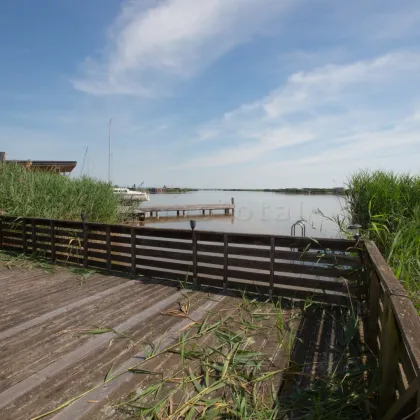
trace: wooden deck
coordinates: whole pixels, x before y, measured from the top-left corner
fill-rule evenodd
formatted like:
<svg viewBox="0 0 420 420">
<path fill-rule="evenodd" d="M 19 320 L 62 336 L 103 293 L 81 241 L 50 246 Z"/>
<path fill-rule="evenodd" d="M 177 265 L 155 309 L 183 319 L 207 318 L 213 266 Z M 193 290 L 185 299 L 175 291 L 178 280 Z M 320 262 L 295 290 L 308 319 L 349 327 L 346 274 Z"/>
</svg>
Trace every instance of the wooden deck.
<svg viewBox="0 0 420 420">
<path fill-rule="evenodd" d="M 134 214 L 140 217 L 147 217 L 145 216 L 153 217 L 154 214 L 157 217 L 159 217 L 161 213 L 176 213 L 177 216 L 183 215 L 184 216 L 189 212 L 199 212 L 203 215 L 207 214 L 211 215 L 217 211 L 223 211 L 225 215 L 230 214 L 230 213 L 234 214 L 235 206 L 233 199 L 231 204 L 201 204 L 179 205 L 144 206 L 137 210 L 131 210 Z"/>
<path fill-rule="evenodd" d="M 99 387 L 66 407 L 43 418 L 59 420 L 96 419 L 123 419 L 131 418 L 114 406 L 151 380 L 149 375 L 139 375 L 127 372 L 101 387 L 112 365 L 113 372 L 124 372 L 146 356 L 146 343 L 153 343 L 159 348 L 167 347 L 177 342 L 180 331 L 211 314 L 235 318 L 235 311 L 241 304 L 241 298 L 221 294 L 215 295 L 196 291 L 187 293 L 190 306 L 188 318 L 169 316 L 167 311 L 178 307 L 186 295 L 172 283 L 142 277 L 135 280 L 96 273 L 85 279 L 65 268 L 55 268 L 52 273 L 45 273 L 42 269 L 0 268 L 1 303 L 0 326 L 0 416 L 2 420 L 31 419 L 55 409 L 64 403 L 94 387 Z M 250 350 L 263 352 L 272 363 L 272 369 L 287 369 L 290 351 L 285 344 L 294 341 L 289 335 L 297 331 L 299 340 L 310 346 L 303 352 L 298 350 L 294 366 L 299 365 L 310 371 L 312 366 L 317 366 L 323 356 L 315 357 L 323 341 L 331 343 L 331 325 L 323 321 L 323 332 L 318 334 L 313 320 L 308 328 L 308 318 L 303 322 L 298 309 L 283 309 L 283 320 L 291 322 L 281 344 L 274 331 L 268 336 L 250 340 Z M 166 355 L 141 365 L 142 369 L 158 371 L 168 375 L 181 367 L 173 355 Z M 82 333 L 111 327 L 115 332 L 91 335 Z M 283 378 L 282 374 L 276 377 L 275 386 L 280 389 Z M 261 307 L 264 312 L 274 305 L 266 304 Z"/>
<path fill-rule="evenodd" d="M 102 383 L 111 366 L 114 371 L 123 370 L 145 356 L 145 341 L 160 346 L 168 346 L 176 340 L 178 331 L 192 322 L 203 319 L 210 310 L 219 313 L 228 310 L 239 303 L 238 298 L 214 295 L 211 299 L 205 292 L 191 292 L 189 298 L 191 305 L 189 319 L 162 314 L 169 309 L 178 307 L 178 302 L 182 301 L 184 292 L 179 291 L 170 284 L 143 278 L 132 280 L 124 278 L 94 274 L 84 281 L 77 275 L 64 268 L 56 268 L 52 274 L 47 274 L 41 269 L 10 269 L 0 268 L 1 301 L 0 330 L 0 418 L 17 420 L 33 418 L 56 408 L 61 404 L 94 386 Z M 112 408 L 112 401 L 126 396 L 145 380 L 141 376 L 128 373 L 78 400 L 65 409 L 45 418 L 66 419 L 121 418 Z M 105 327 L 112 328 L 122 336 L 111 333 L 93 335 L 81 334 L 82 330 L 89 330 Z M 166 358 L 153 367 L 165 372 L 172 367 L 170 361 Z M 280 366 L 286 363 L 280 351 L 267 344 L 267 352 L 276 351 Z M 131 337 L 125 340 L 122 335 Z"/>
</svg>

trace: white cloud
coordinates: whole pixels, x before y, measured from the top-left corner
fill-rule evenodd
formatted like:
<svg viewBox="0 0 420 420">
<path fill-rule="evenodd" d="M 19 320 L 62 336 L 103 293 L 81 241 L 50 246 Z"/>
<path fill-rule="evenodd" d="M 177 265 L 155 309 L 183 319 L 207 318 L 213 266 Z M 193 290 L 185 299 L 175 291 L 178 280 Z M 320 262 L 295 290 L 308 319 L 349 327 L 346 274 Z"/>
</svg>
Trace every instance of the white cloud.
<svg viewBox="0 0 420 420">
<path fill-rule="evenodd" d="M 88 58 L 83 65 L 84 77 L 74 82 L 74 87 L 79 90 L 94 94 L 133 94 L 147 96 L 157 93 L 163 93 L 167 79 L 175 77 L 188 78 L 237 46 L 247 42 L 257 36 L 266 34 L 273 23 L 278 24 L 278 17 L 292 2 L 287 0 L 166 0 L 145 6 L 144 0 L 135 0 L 125 4 L 110 32 L 109 43 L 104 56 L 98 60 Z"/>
<path fill-rule="evenodd" d="M 371 153 L 392 148 L 396 142 L 411 145 L 420 144 L 420 126 L 409 122 L 417 122 L 418 115 L 412 109 L 418 97 L 413 87 L 420 82 L 420 53 L 410 52 L 395 52 L 371 59 L 344 64 L 330 64 L 305 72 L 296 72 L 286 79 L 285 84 L 261 99 L 249 104 L 244 104 L 198 130 L 199 140 L 203 140 L 201 133 L 213 133 L 206 138 L 210 145 L 214 144 L 211 154 L 207 151 L 205 156 L 198 156 L 185 163 L 183 167 L 198 166 L 218 166 L 236 163 L 257 163 L 272 156 L 273 152 L 288 147 L 310 142 L 317 145 L 310 148 L 306 147 L 299 153 L 311 155 L 295 161 L 295 157 L 290 160 L 298 164 L 328 163 L 334 160 L 352 158 L 361 153 Z M 280 159 L 282 168 L 286 159 Z M 398 99 L 402 91 L 405 97 Z M 221 146 L 221 139 L 225 140 Z"/>
<path fill-rule="evenodd" d="M 261 157 L 270 152 L 289 146 L 301 144 L 313 140 L 314 136 L 311 132 L 303 130 L 292 129 L 287 127 L 283 127 L 276 130 L 267 130 L 261 133 L 250 134 L 249 137 L 254 139 L 254 141 L 248 141 L 236 146 L 224 148 L 212 155 L 191 160 L 187 165 L 181 165 L 182 168 L 189 167 L 208 167 L 228 165 L 247 162 L 251 162 Z"/>
</svg>

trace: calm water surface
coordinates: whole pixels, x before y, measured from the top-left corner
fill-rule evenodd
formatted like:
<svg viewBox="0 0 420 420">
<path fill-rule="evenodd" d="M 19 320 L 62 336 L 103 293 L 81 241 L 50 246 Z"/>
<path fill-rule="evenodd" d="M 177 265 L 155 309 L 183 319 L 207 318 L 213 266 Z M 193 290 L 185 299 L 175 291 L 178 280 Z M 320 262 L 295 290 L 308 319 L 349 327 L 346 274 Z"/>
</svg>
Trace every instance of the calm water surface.
<svg viewBox="0 0 420 420">
<path fill-rule="evenodd" d="M 188 212 L 186 216 L 175 217 L 173 212 L 168 216 L 165 212 L 161 212 L 159 218 L 146 219 L 145 225 L 166 228 L 189 228 L 189 220 L 194 219 L 197 223 L 197 229 L 230 232 L 257 233 L 290 235 L 292 224 L 301 219 L 306 220 L 306 235 L 316 237 L 338 237 L 339 233 L 336 224 L 316 213 L 318 209 L 322 211 L 324 215 L 330 217 L 342 213 L 343 200 L 340 196 L 326 195 L 293 195 L 277 193 L 261 192 L 200 191 L 199 191 L 182 194 L 152 194 L 148 203 L 142 203 L 141 208 L 158 205 L 209 204 L 230 203 L 231 197 L 234 197 L 236 206 L 234 215 L 225 216 L 223 211 L 213 212 L 213 216 L 202 216 L 200 212 Z M 297 227 L 296 234 L 300 237 L 300 228 Z"/>
</svg>

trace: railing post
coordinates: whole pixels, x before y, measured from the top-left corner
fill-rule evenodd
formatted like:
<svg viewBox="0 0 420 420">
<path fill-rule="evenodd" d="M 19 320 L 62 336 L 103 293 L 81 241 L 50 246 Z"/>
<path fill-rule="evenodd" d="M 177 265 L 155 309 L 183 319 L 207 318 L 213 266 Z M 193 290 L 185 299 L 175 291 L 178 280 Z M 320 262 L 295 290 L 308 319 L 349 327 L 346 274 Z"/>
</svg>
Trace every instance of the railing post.
<svg viewBox="0 0 420 420">
<path fill-rule="evenodd" d="M 367 336 L 369 347 L 375 354 L 377 351 L 378 324 L 379 314 L 380 285 L 379 281 L 378 276 L 375 270 L 372 270 L 370 276 L 369 303 L 368 329 Z"/>
<path fill-rule="evenodd" d="M 83 264 L 84 268 L 88 268 L 88 254 L 89 246 L 88 242 L 89 238 L 89 228 L 85 222 L 83 222 Z"/>
<path fill-rule="evenodd" d="M 32 244 L 32 254 L 35 256 L 37 252 L 36 237 L 36 229 L 35 222 L 32 218 L 31 222 L 31 226 L 32 230 L 31 234 Z"/>
<path fill-rule="evenodd" d="M 131 230 L 131 268 L 132 274 L 135 278 L 136 274 L 136 231 L 134 227 L 132 227 Z"/>
<path fill-rule="evenodd" d="M 224 234 L 224 259 L 223 278 L 223 289 L 225 293 L 227 291 L 228 275 L 228 235 L 226 234 Z"/>
<path fill-rule="evenodd" d="M 27 243 L 26 226 L 26 220 L 24 217 L 22 220 L 22 237 L 23 247 L 23 251 L 26 256 L 27 253 Z"/>
<path fill-rule="evenodd" d="M 384 300 L 384 312 L 381 321 L 382 326 L 381 337 L 381 347 L 379 356 L 380 364 L 380 375 L 379 398 L 378 408 L 380 415 L 384 415 L 393 404 L 395 399 L 395 392 L 397 381 L 398 366 L 400 339 L 397 326 L 392 308 L 391 297 L 385 295 Z"/>
<path fill-rule="evenodd" d="M 106 228 L 106 248 L 107 266 L 107 270 L 110 271 L 111 271 L 112 266 L 111 251 L 111 229 L 109 225 Z"/>
<path fill-rule="evenodd" d="M 271 237 L 273 238 L 270 238 L 270 276 L 269 283 L 270 281 L 269 288 L 269 296 L 271 300 L 273 296 L 274 283 L 275 263 L 275 237 Z"/>
<path fill-rule="evenodd" d="M 193 229 L 192 232 L 192 252 L 193 272 L 193 283 L 195 287 L 199 287 L 199 285 L 197 277 L 198 273 L 197 272 L 197 237 L 196 233 Z"/>
<path fill-rule="evenodd" d="M 56 261 L 56 254 L 55 235 L 55 224 L 54 220 L 50 220 L 50 232 L 51 252 L 51 257 L 52 263 L 55 263 Z"/>
</svg>

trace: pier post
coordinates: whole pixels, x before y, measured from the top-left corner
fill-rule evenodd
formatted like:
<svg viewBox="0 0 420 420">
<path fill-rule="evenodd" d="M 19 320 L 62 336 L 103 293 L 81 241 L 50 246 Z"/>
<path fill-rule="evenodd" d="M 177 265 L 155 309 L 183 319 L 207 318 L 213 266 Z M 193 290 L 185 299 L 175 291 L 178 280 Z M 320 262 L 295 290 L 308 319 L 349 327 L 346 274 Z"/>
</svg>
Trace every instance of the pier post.
<svg viewBox="0 0 420 420">
<path fill-rule="evenodd" d="M 177 209 L 177 215 L 179 218 L 180 213 L 179 209 L 178 211 Z"/>
<path fill-rule="evenodd" d="M 235 206 L 235 202 L 234 197 L 231 197 L 231 203 L 234 207 Z M 232 211 L 232 215 L 234 215 L 235 209 L 233 206 Z M 228 213 L 229 215 L 229 210 Z"/>
<path fill-rule="evenodd" d="M 203 208 L 202 213 L 204 217 L 205 214 L 205 210 Z"/>
</svg>

